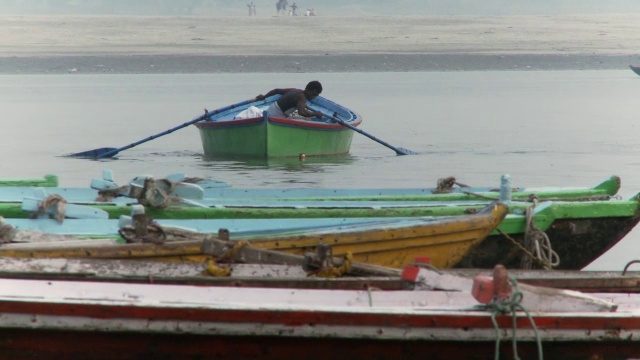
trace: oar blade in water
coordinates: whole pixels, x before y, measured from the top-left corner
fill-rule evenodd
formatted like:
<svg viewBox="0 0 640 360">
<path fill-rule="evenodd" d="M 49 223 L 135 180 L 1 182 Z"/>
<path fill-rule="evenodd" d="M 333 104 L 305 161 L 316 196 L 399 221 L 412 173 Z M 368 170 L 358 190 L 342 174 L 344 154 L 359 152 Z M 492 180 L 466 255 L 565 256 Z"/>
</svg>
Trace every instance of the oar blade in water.
<svg viewBox="0 0 640 360">
<path fill-rule="evenodd" d="M 93 158 L 105 157 L 103 155 L 108 153 L 112 153 L 110 157 L 118 153 L 113 151 L 118 149 L 110 147 L 109 147 L 103 147 L 105 148 L 100 148 L 81 152 L 75 153 L 73 153 L 65 155 L 67 157 Z"/>
<path fill-rule="evenodd" d="M 396 153 L 398 155 L 417 155 L 418 153 L 408 149 L 401 147 L 395 147 Z"/>
</svg>

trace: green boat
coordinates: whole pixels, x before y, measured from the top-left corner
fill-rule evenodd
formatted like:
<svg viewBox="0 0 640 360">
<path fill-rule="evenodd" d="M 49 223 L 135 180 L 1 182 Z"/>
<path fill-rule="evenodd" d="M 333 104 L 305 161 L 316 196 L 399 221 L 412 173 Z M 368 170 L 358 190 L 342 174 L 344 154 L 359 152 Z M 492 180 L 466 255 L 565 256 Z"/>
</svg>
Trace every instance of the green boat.
<svg viewBox="0 0 640 360">
<path fill-rule="evenodd" d="M 611 176 L 593 187 L 512 187 L 510 177 L 503 174 L 500 186 L 486 187 L 472 187 L 458 184 L 455 188 L 455 177 L 440 178 L 436 187 L 412 188 L 278 188 L 256 188 L 208 187 L 205 183 L 203 198 L 211 201 L 238 200 L 273 200 L 299 202 L 304 201 L 439 201 L 443 202 L 454 201 L 476 201 L 481 200 L 494 201 L 499 200 L 501 188 L 509 187 L 511 199 L 518 200 L 536 199 L 541 200 L 583 200 L 606 199 L 617 194 L 621 186 L 621 179 L 617 176 Z"/>
<path fill-rule="evenodd" d="M 581 269 L 611 248 L 636 226 L 640 219 L 640 193 L 626 200 L 554 201 L 535 202 L 513 201 L 509 203 L 509 214 L 485 240 L 470 251 L 459 263 L 459 267 L 491 268 L 498 262 L 510 268 L 543 267 L 570 270 Z M 266 227 L 256 233 L 291 233 L 296 224 L 302 225 L 304 218 L 343 218 L 372 218 L 409 217 L 434 216 L 462 216 L 476 212 L 487 205 L 483 202 L 460 202 L 423 204 L 416 206 L 380 204 L 376 207 L 327 207 L 305 208 L 290 207 L 230 208 L 172 207 L 164 209 L 147 208 L 145 214 L 162 224 L 163 219 L 186 219 L 182 226 L 177 220 L 171 224 L 177 226 L 193 227 L 187 220 L 200 219 L 272 219 L 272 228 Z M 18 204 L 0 204 L 0 214 L 11 214 L 18 218 L 30 217 L 30 213 L 21 210 Z M 132 213 L 130 206 L 94 206 L 107 212 L 112 219 Z M 247 236 L 247 228 L 234 228 L 230 233 L 231 240 L 239 240 Z M 83 222 L 95 228 L 101 220 L 65 220 L 65 222 Z M 116 236 L 116 231 L 112 230 L 105 236 Z M 18 228 L 29 229 L 23 222 Z M 31 225 L 36 227 L 38 219 Z M 11 224 L 11 219 L 5 220 Z M 298 229 L 303 232 L 308 229 Z M 226 226 L 218 223 L 220 227 Z"/>
<path fill-rule="evenodd" d="M 626 200 L 567 202 L 542 202 L 536 206 L 513 203 L 509 205 L 512 213 L 518 214 L 518 221 L 511 221 L 510 215 L 481 243 L 464 256 L 456 266 L 462 268 L 493 268 L 498 262 L 509 268 L 549 268 L 561 270 L 575 270 L 584 268 L 610 249 L 628 234 L 640 221 L 640 193 Z"/>
<path fill-rule="evenodd" d="M 123 186 L 114 182 L 112 174 L 108 172 L 102 179 L 96 178 L 91 181 L 91 188 L 77 188 L 52 187 L 44 189 L 36 189 L 32 187 L 0 187 L 0 203 L 20 203 L 26 198 L 39 196 L 43 199 L 49 195 L 57 194 L 70 204 L 86 204 L 112 206 L 134 204 L 141 194 L 160 192 L 174 198 L 184 198 L 201 207 L 229 208 L 258 208 L 263 207 L 308 208 L 373 207 L 377 204 L 412 203 L 418 207 L 420 202 L 487 202 L 500 200 L 502 189 L 510 189 L 509 193 L 512 200 L 525 201 L 563 200 L 568 201 L 607 200 L 615 196 L 620 189 L 621 179 L 617 176 L 612 176 L 593 187 L 512 187 L 508 174 L 502 177 L 500 186 L 490 187 L 450 187 L 439 182 L 438 187 L 428 188 L 257 188 L 234 188 L 225 182 L 197 179 L 197 182 L 184 182 L 187 178 L 182 174 L 174 174 L 168 177 L 150 182 L 145 181 L 150 177 L 137 177 Z M 11 214 L 0 214 L 6 217 L 16 216 Z M 177 204 L 173 203 L 169 206 L 173 207 Z M 113 193 L 107 197 L 106 193 Z"/>
<path fill-rule="evenodd" d="M 281 96 L 277 95 L 260 101 L 254 101 L 220 112 L 215 112 L 204 121 L 194 124 L 199 130 L 205 156 L 215 157 L 246 157 L 257 158 L 318 156 L 348 154 L 354 133 L 351 129 L 334 121 L 334 117 L 353 127 L 357 126 L 362 122 L 361 116 L 351 110 L 320 96 L 307 103 L 310 107 L 327 115 L 322 119 L 293 116 L 282 118 L 269 116 L 267 108 Z"/>
<path fill-rule="evenodd" d="M 431 189 L 400 189 L 395 194 L 391 188 L 383 192 L 374 189 L 372 194 L 363 189 L 354 189 L 355 197 L 369 200 L 355 200 L 345 196 L 349 189 L 308 189 L 309 197 L 316 198 L 321 195 L 327 196 L 327 200 L 304 200 L 299 192 L 281 194 L 275 189 L 243 189 L 224 188 L 208 189 L 197 197 L 184 199 L 189 205 L 166 204 L 167 196 L 160 196 L 162 201 L 155 201 L 163 207 L 154 207 L 146 196 L 146 213 L 156 219 L 214 219 L 321 218 L 453 216 L 476 209 L 496 200 L 509 201 L 511 210 L 522 209 L 540 201 L 560 201 L 583 202 L 589 200 L 607 201 L 611 199 L 620 187 L 620 177 L 613 176 L 592 188 L 532 188 L 512 189 L 508 176 L 503 176 L 503 182 L 499 188 L 465 188 L 454 189 L 449 193 L 432 193 Z M 105 211 L 112 220 L 131 213 L 130 204 L 135 204 L 139 199 L 122 196 L 98 201 L 98 190 L 86 188 L 51 188 L 42 190 L 38 201 L 43 201 L 48 195 L 61 197 L 69 204 L 85 205 Z M 32 188 L 0 188 L 0 216 L 7 218 L 27 218 L 37 207 Z M 163 193 L 155 188 L 145 189 L 135 193 Z M 239 197 L 244 194 L 255 196 L 254 200 Z M 220 198 L 208 198 L 210 194 L 217 194 Z M 28 198 L 32 206 L 25 206 Z"/>
<path fill-rule="evenodd" d="M 52 174 L 48 174 L 41 178 L 12 178 L 0 179 L 0 187 L 55 187 L 59 186 L 59 181 L 57 176 Z"/>
</svg>

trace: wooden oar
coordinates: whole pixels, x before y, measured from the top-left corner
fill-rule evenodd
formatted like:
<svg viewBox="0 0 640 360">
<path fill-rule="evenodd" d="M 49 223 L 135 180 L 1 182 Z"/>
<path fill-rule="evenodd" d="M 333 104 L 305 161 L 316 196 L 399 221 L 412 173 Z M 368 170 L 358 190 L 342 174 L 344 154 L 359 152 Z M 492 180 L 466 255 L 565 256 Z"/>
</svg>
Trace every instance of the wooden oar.
<svg viewBox="0 0 640 360">
<path fill-rule="evenodd" d="M 397 155 L 414 155 L 418 153 L 401 147 L 396 147 L 358 128 L 340 119 L 334 114 L 333 116 L 324 114 L 328 117 L 333 121 L 338 123 L 371 139 L 395 151 Z"/>
<path fill-rule="evenodd" d="M 157 134 L 119 148 L 114 148 L 106 147 L 75 153 L 64 155 L 70 157 L 97 158 L 108 158 L 113 156 L 124 150 L 128 149 L 157 138 L 171 133 L 180 129 L 204 120 L 216 114 L 256 101 L 256 99 L 250 99 L 212 111 L 206 111 L 205 114 L 185 123 Z"/>
</svg>

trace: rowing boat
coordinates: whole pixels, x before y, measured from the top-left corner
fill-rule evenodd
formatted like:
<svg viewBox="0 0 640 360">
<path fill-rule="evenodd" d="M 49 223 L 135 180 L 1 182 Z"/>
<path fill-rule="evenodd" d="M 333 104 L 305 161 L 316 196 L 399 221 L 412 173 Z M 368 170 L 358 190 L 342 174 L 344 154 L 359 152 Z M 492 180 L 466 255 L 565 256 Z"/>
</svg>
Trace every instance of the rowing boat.
<svg viewBox="0 0 640 360">
<path fill-rule="evenodd" d="M 250 102 L 221 112 L 216 112 L 203 121 L 195 124 L 199 131 L 205 156 L 215 157 L 243 157 L 262 158 L 334 155 L 345 154 L 349 152 L 353 135 L 352 130 L 332 120 L 332 117 L 337 117 L 344 122 L 354 127 L 362 122 L 360 115 L 345 107 L 320 96 L 307 102 L 308 106 L 327 115 L 322 119 L 291 116 L 284 118 L 269 116 L 267 108 L 281 96 L 275 95 L 263 100 Z"/>
</svg>

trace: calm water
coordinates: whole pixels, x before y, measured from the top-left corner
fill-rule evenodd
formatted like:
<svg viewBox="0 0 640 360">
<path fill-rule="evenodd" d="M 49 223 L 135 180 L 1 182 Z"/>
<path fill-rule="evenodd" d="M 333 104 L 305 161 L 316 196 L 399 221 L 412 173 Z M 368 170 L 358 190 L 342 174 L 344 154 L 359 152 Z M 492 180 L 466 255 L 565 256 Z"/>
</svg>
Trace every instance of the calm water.
<svg viewBox="0 0 640 360">
<path fill-rule="evenodd" d="M 3 125 L 1 146 L 4 155 L 0 165 L 0 177 L 38 177 L 48 173 L 59 174 L 62 186 L 86 186 L 106 168 L 113 170 L 118 181 L 124 183 L 136 175 L 145 174 L 159 177 L 176 172 L 225 180 L 237 187 L 402 187 L 435 186 L 438 178 L 454 175 L 460 182 L 473 186 L 498 185 L 500 176 L 506 172 L 512 176 L 514 186 L 592 186 L 613 175 L 620 175 L 623 181 L 622 196 L 626 198 L 640 191 L 640 107 L 636 97 L 640 90 L 640 78 L 629 70 L 611 71 L 379 73 L 148 75 L 18 75 L 0 76 L 0 104 Z M 190 127 L 122 152 L 117 159 L 96 161 L 67 158 L 60 155 L 102 147 L 121 147 L 176 126 L 201 115 L 205 107 L 211 110 L 247 99 L 276 87 L 303 86 L 311 79 L 320 79 L 325 89 L 323 95 L 350 107 L 364 116 L 362 129 L 392 144 L 419 152 L 414 156 L 396 156 L 393 151 L 359 134 L 354 134 L 351 155 L 324 159 L 251 161 L 216 161 L 203 158 L 197 128 Z M 621 270 L 629 260 L 640 258 L 640 229 L 636 229 L 612 250 L 591 265 L 590 269 Z"/>
</svg>

